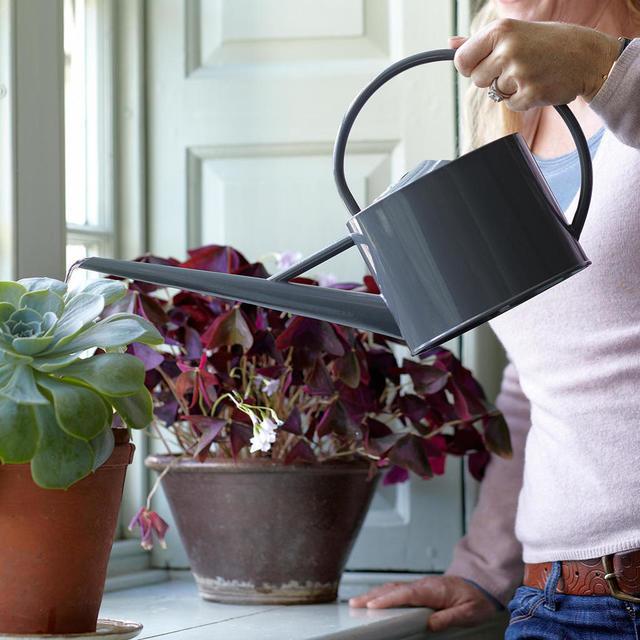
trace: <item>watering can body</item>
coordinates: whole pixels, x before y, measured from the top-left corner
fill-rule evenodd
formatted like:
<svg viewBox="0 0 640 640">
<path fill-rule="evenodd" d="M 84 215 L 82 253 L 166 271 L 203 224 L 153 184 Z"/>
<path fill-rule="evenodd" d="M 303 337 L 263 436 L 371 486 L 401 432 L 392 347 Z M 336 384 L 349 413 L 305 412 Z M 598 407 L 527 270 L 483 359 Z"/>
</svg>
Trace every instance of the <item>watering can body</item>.
<svg viewBox="0 0 640 640">
<path fill-rule="evenodd" d="M 583 269 L 590 263 L 565 220 L 534 159 L 520 135 L 512 134 L 471 152 L 409 183 L 350 218 L 347 224 L 352 238 L 378 284 L 406 342 L 414 354 L 420 353 L 481 324 Z"/>
<path fill-rule="evenodd" d="M 349 235 L 268 280 L 159 265 L 98 258 L 84 259 L 81 268 L 186 289 L 400 337 L 418 355 L 500 314 L 569 277 L 590 264 L 578 241 L 590 203 L 592 177 L 589 147 L 579 126 L 567 106 L 555 107 L 571 131 L 579 152 L 582 174 L 581 193 L 573 222 L 568 224 L 526 144 L 519 134 L 508 135 L 427 172 L 421 172 L 361 211 L 345 182 L 344 161 L 348 136 L 357 115 L 374 92 L 395 75 L 422 63 L 453 59 L 453 50 L 438 50 L 404 58 L 378 75 L 355 99 L 344 118 L 334 147 L 334 172 L 339 193 L 352 215 L 347 224 Z M 355 244 L 382 291 L 377 295 L 289 283 L 290 279 L 323 262 Z"/>
</svg>

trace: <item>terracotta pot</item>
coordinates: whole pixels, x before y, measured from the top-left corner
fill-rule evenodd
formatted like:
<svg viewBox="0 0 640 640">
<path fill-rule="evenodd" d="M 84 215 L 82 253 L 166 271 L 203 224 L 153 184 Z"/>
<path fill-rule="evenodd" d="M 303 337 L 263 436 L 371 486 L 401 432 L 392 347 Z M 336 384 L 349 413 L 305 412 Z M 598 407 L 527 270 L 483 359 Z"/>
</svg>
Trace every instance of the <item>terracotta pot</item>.
<svg viewBox="0 0 640 640">
<path fill-rule="evenodd" d="M 263 458 L 236 462 L 226 459 L 214 459 L 204 462 L 180 461 L 163 477 L 162 484 L 185 547 L 201 596 L 206 600 L 230 603 L 295 604 L 327 602 L 335 600 L 342 571 L 371 501 L 377 480 L 368 480 L 368 464 L 359 462 L 315 465 L 282 465 Z M 173 459 L 168 456 L 152 456 L 146 459 L 147 467 L 162 471 Z"/>
<path fill-rule="evenodd" d="M 116 430 L 116 446 L 109 460 L 95 472 L 66 490 L 44 490 L 32 481 L 29 464 L 0 466 L 0 633 L 29 634 L 57 634 L 95 632 L 105 582 L 108 561 L 117 523 L 126 470 L 132 459 L 134 450 L 126 430 Z"/>
</svg>

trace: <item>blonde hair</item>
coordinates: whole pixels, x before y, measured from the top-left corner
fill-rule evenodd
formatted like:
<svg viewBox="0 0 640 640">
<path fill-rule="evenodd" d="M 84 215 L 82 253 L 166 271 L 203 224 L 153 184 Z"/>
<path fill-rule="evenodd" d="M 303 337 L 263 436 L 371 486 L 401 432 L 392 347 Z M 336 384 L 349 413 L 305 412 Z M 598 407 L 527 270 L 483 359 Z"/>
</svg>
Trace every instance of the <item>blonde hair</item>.
<svg viewBox="0 0 640 640">
<path fill-rule="evenodd" d="M 486 89 L 481 89 L 470 83 L 465 96 L 463 123 L 463 145 L 466 150 L 472 149 L 505 135 L 516 132 L 522 133 L 527 140 L 533 134 L 533 126 L 537 120 L 538 110 L 534 109 L 527 112 L 514 112 L 505 105 L 487 99 Z M 484 0 L 471 25 L 472 34 L 499 17 L 491 0 Z M 640 21 L 640 0 L 625 0 L 631 13 Z"/>
</svg>

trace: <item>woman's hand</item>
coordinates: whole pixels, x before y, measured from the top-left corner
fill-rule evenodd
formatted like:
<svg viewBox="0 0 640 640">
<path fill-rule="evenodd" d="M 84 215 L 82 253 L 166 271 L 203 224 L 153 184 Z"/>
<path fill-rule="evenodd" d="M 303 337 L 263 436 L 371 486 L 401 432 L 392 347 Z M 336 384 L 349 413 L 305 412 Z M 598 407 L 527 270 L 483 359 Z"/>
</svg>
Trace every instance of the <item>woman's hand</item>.
<svg viewBox="0 0 640 640">
<path fill-rule="evenodd" d="M 470 38 L 455 37 L 450 40 L 450 45 L 457 50 L 454 61 L 456 68 L 481 88 L 489 87 L 494 79 L 498 77 L 497 88 L 505 95 L 513 95 L 504 101 L 512 110 L 521 111 L 536 107 L 569 103 L 579 96 L 589 102 L 601 87 L 619 52 L 619 43 L 616 38 L 592 29 L 570 24 L 547 22 L 530 22 L 511 19 L 500 19 L 489 24 Z"/>
<path fill-rule="evenodd" d="M 441 631 L 451 626 L 474 626 L 483 622 L 496 613 L 496 608 L 481 591 L 458 576 L 430 576 L 413 582 L 401 582 L 389 583 L 373 589 L 362 595 L 349 600 L 350 607 L 376 609 L 405 606 L 418 606 L 437 609 L 429 618 L 427 627 L 432 631 Z"/>
</svg>

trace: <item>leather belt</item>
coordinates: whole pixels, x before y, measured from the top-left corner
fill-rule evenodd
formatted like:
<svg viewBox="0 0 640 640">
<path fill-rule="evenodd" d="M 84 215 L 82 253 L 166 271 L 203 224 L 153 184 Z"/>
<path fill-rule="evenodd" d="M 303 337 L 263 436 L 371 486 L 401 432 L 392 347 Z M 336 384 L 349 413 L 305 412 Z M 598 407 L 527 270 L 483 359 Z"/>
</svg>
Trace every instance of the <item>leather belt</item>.
<svg viewBox="0 0 640 640">
<path fill-rule="evenodd" d="M 563 561 L 561 574 L 556 591 L 567 595 L 596 596 L 609 595 L 629 602 L 640 603 L 640 549 L 606 555 L 600 558 L 578 561 Z M 525 564 L 524 585 L 544 590 L 547 578 L 551 574 L 553 562 Z"/>
</svg>

